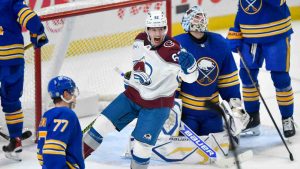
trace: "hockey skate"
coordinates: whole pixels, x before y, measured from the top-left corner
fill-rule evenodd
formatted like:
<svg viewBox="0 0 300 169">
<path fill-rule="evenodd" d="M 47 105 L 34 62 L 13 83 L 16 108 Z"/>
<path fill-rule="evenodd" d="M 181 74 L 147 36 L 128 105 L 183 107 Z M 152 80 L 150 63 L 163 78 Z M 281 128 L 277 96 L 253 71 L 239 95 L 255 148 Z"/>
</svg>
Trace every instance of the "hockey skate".
<svg viewBox="0 0 300 169">
<path fill-rule="evenodd" d="M 293 117 L 288 117 L 290 118 L 282 119 L 283 132 L 285 137 L 288 138 L 289 138 L 295 135 L 296 131 L 295 129 L 295 125 L 294 122 Z"/>
<path fill-rule="evenodd" d="M 255 112 L 257 113 L 248 114 L 250 115 L 250 119 L 248 124 L 244 130 L 243 130 L 241 134 L 242 138 L 244 136 L 256 136 L 260 135 L 260 116 L 259 112 Z"/>
<path fill-rule="evenodd" d="M 9 144 L 7 146 L 3 146 L 2 148 L 5 154 L 5 157 L 9 159 L 11 159 L 17 161 L 22 161 L 21 157 L 20 156 L 20 155 L 22 151 L 22 145 L 21 140 L 18 136 L 17 138 L 11 138 Z"/>
</svg>

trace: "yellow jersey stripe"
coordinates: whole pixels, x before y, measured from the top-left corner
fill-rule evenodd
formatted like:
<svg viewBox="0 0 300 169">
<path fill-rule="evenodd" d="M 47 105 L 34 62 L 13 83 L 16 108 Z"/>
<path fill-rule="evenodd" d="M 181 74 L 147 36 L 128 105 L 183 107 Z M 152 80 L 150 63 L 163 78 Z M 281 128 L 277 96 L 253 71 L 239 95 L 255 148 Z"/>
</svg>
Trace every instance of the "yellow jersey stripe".
<svg viewBox="0 0 300 169">
<path fill-rule="evenodd" d="M 292 94 L 291 96 L 285 97 L 276 97 L 277 101 L 290 101 L 294 99 L 294 97 Z"/>
<path fill-rule="evenodd" d="M 70 162 L 66 161 L 67 164 L 70 169 L 77 169 L 78 167 L 77 168 L 75 163 L 73 166 Z"/>
<path fill-rule="evenodd" d="M 227 78 L 238 75 L 238 70 L 235 71 L 229 74 L 223 75 L 221 75 L 217 78 L 219 79 L 223 79 Z"/>
<path fill-rule="evenodd" d="M 59 145 L 55 144 L 45 144 L 43 148 L 43 149 L 47 149 L 58 150 L 65 151 L 65 148 Z"/>
<path fill-rule="evenodd" d="M 6 120 L 10 120 L 19 119 L 24 117 L 23 113 L 21 113 L 14 115 L 10 115 L 6 114 L 5 116 Z"/>
<path fill-rule="evenodd" d="M 61 151 L 51 150 L 44 150 L 43 148 L 43 154 L 56 155 L 61 155 L 65 156 L 66 155 L 65 151 Z"/>
<path fill-rule="evenodd" d="M 195 110 L 209 110 L 207 108 L 203 107 L 199 107 L 190 105 L 183 103 L 183 107 L 184 107 Z"/>
<path fill-rule="evenodd" d="M 237 85 L 241 84 L 240 83 L 239 80 L 236 80 L 236 81 L 229 83 L 222 84 L 218 84 L 218 87 L 221 88 L 231 87 Z"/>
<path fill-rule="evenodd" d="M 15 120 L 11 120 L 5 122 L 10 125 L 13 124 L 22 123 L 23 121 L 23 117 L 22 119 Z"/>
<path fill-rule="evenodd" d="M 294 100 L 292 100 L 288 102 L 284 102 L 278 101 L 278 105 L 283 106 L 288 106 L 293 104 L 294 102 Z"/>
<path fill-rule="evenodd" d="M 35 13 L 31 13 L 30 15 L 25 18 L 23 23 L 22 24 L 23 27 L 26 27 L 27 26 L 27 22 L 32 18 L 37 15 Z"/>
<path fill-rule="evenodd" d="M 219 84 L 232 82 L 240 79 L 239 78 L 236 74 L 235 76 L 228 78 L 220 80 L 219 78 L 218 83 Z"/>
<path fill-rule="evenodd" d="M 67 144 L 59 140 L 49 139 L 51 140 L 47 140 L 46 139 L 45 144 L 56 144 L 60 145 L 64 147 L 65 150 L 67 146 L 65 145 Z"/>
<path fill-rule="evenodd" d="M 291 28 L 292 30 L 292 25 L 290 25 L 290 26 L 284 29 L 272 32 L 260 34 L 250 34 L 252 35 L 247 34 L 243 34 L 243 37 L 248 38 L 255 38 L 266 37 L 280 34 L 284 33 L 290 30 Z"/>
<path fill-rule="evenodd" d="M 0 46 L 0 52 L 2 50 L 6 50 L 10 49 L 19 48 L 23 49 L 24 47 L 24 45 L 22 44 L 11 44 L 13 45 Z"/>
<path fill-rule="evenodd" d="M 291 50 L 290 46 L 290 42 L 288 36 L 286 39 L 287 50 L 286 63 L 286 72 L 289 72 L 290 66 L 290 50 Z"/>
<path fill-rule="evenodd" d="M 24 21 L 24 20 L 27 16 L 31 14 L 32 12 L 28 7 L 19 17 L 19 22 L 22 26 Z"/>
<path fill-rule="evenodd" d="M 291 20 L 291 16 L 287 17 L 287 18 L 277 21 L 264 24 L 252 25 L 250 25 L 240 24 L 241 29 L 258 29 L 270 27 L 278 25 L 286 22 Z"/>
<path fill-rule="evenodd" d="M 197 101 L 201 101 L 210 100 L 215 97 L 219 96 L 219 92 L 217 92 L 213 93 L 210 97 L 198 97 L 185 93 L 181 91 L 180 94 L 182 96 L 186 98 L 191 99 Z"/>
<path fill-rule="evenodd" d="M 293 94 L 293 90 L 288 90 L 290 91 L 280 92 L 276 92 L 276 96 L 282 97 L 283 96 L 289 96 Z"/>
<path fill-rule="evenodd" d="M 257 88 L 243 88 L 243 90 L 242 88 L 243 92 L 249 93 L 250 92 L 259 92 L 255 89 Z"/>
<path fill-rule="evenodd" d="M 241 30 L 243 33 L 244 34 L 252 34 L 263 33 L 272 32 L 278 30 L 280 30 L 291 25 L 291 22 L 286 22 L 286 23 L 279 25 L 267 28 L 259 29 L 245 29 L 241 28 Z"/>
<path fill-rule="evenodd" d="M 243 97 L 243 100 L 246 101 L 255 101 L 259 100 L 259 97 L 255 97 L 251 98 L 253 97 L 249 98 Z"/>
</svg>

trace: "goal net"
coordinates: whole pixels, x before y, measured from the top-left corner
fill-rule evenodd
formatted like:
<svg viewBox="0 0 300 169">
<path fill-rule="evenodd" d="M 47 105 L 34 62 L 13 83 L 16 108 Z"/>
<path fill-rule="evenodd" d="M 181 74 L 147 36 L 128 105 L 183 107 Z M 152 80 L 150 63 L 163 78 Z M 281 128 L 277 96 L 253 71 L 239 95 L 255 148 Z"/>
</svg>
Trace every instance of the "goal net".
<svg viewBox="0 0 300 169">
<path fill-rule="evenodd" d="M 63 75 L 71 77 L 75 82 L 80 90 L 80 94 L 77 100 L 75 112 L 80 117 L 94 115 L 100 112 L 106 104 L 124 90 L 123 79 L 119 73 L 115 71 L 115 67 L 125 72 L 131 69 L 131 46 L 136 35 L 145 29 L 145 19 L 147 11 L 156 10 L 162 10 L 170 16 L 169 11 L 166 7 L 170 5 L 170 0 L 138 0 L 132 1 L 116 0 L 114 1 L 86 0 L 84 1 L 72 2 L 65 4 L 57 5 L 36 11 L 43 22 L 49 43 L 41 48 L 41 50 L 28 49 L 25 53 L 25 61 L 26 59 L 24 88 L 22 102 L 25 117 L 24 122 L 24 127 L 34 130 L 40 119 L 41 114 L 51 107 L 51 100 L 48 95 L 47 90 L 47 84 L 52 77 L 59 75 Z M 28 41 L 24 44 L 30 44 L 28 32 L 24 33 L 24 39 Z M 1 125 L 6 125 L 2 115 L 1 120 Z"/>
</svg>

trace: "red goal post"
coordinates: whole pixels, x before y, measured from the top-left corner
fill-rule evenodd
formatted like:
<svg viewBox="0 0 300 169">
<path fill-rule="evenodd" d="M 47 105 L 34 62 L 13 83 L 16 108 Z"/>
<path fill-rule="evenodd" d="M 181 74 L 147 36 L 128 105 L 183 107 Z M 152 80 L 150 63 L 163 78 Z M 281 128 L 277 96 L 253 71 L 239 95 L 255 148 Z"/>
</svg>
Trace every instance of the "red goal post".
<svg viewBox="0 0 300 169">
<path fill-rule="evenodd" d="M 25 62 L 34 64 L 32 69 L 29 65 L 29 70 L 25 70 L 25 76 L 27 71 L 34 71 L 34 81 L 30 80 L 29 86 L 34 85 L 34 95 L 34 109 L 29 111 L 35 112 L 35 123 L 34 128 L 37 129 L 42 114 L 47 108 L 49 100 L 46 90 L 48 82 L 50 78 L 59 74 L 69 76 L 74 79 L 78 86 L 80 91 L 85 90 L 85 85 L 92 86 L 107 86 L 112 88 L 96 89 L 86 89 L 90 92 L 94 92 L 100 95 L 100 98 L 105 98 L 101 94 L 111 90 L 115 90 L 119 93 L 123 86 L 122 77 L 116 77 L 116 80 L 110 81 L 116 72 L 113 71 L 114 67 L 119 67 L 125 71 L 129 67 L 124 62 L 128 63 L 126 54 L 130 53 L 130 48 L 122 49 L 126 46 L 128 46 L 138 32 L 142 31 L 143 27 L 139 27 L 136 31 L 132 17 L 140 17 L 137 19 L 143 26 L 147 10 L 152 10 L 159 9 L 165 11 L 168 21 L 168 34 L 171 35 L 171 20 L 172 15 L 171 0 L 131 0 L 111 4 L 97 5 L 91 4 L 91 6 L 81 8 L 86 1 L 81 2 L 69 9 L 69 6 L 76 4 L 76 2 L 47 8 L 37 12 L 44 24 L 50 43 L 39 49 L 34 49 L 34 60 L 30 50 L 26 51 L 28 60 Z M 113 34 L 109 33 L 98 36 L 88 35 L 84 36 L 85 33 L 106 32 L 117 27 L 127 29 L 124 33 L 116 30 Z M 105 22 L 110 18 L 111 11 L 117 12 L 118 17 L 123 17 L 124 20 L 113 20 L 117 17 L 111 17 L 113 24 Z M 98 69 L 88 65 L 93 62 L 98 62 Z M 85 111 L 91 105 L 81 106 L 80 111 Z M 86 101 L 79 102 L 78 105 L 87 104 L 83 102 L 91 103 L 88 96 Z M 130 11 L 129 17 L 124 16 L 124 12 Z M 103 30 L 101 25 L 110 24 Z M 93 70 L 85 75 L 85 71 L 91 69 Z M 30 89 L 24 87 L 24 94 Z M 82 77 L 91 76 L 91 78 L 79 79 Z M 30 113 L 25 113 L 25 116 L 31 116 Z M 119 44 L 119 42 L 127 41 L 123 44 Z M 60 32 L 60 35 L 55 34 L 55 32 Z M 96 59 L 101 58 L 101 61 L 96 61 Z M 129 24 L 132 30 L 128 30 Z M 90 60 L 89 63 L 85 63 L 86 60 Z M 114 63 L 119 60 L 122 63 Z M 98 22 L 103 22 L 100 24 L 94 24 Z M 74 74 L 77 72 L 81 72 L 81 74 Z M 81 36 L 79 40 L 76 36 Z M 72 65 L 67 68 L 67 64 Z M 85 116 L 84 112 L 80 116 Z M 97 18 L 99 13 L 99 21 Z M 59 27 L 63 24 L 63 28 Z M 122 60 L 126 57 L 126 61 Z M 96 75 L 99 71 L 100 75 Z M 94 19 L 95 21 L 88 21 Z M 120 54 L 122 57 L 118 58 Z M 114 86 L 116 82 L 118 85 Z M 83 24 L 80 26 L 77 24 Z M 55 41 L 53 44 L 53 38 Z"/>
</svg>

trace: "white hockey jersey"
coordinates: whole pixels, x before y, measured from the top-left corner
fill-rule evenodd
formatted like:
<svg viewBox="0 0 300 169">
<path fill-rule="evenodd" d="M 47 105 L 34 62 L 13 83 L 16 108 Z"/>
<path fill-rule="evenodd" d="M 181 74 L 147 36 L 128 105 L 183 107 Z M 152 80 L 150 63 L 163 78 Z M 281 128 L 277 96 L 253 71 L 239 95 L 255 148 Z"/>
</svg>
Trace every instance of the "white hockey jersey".
<svg viewBox="0 0 300 169">
<path fill-rule="evenodd" d="M 180 50 L 180 45 L 176 41 L 169 37 L 166 37 L 164 42 L 160 46 L 153 48 L 150 43 L 145 32 L 138 34 L 135 40 L 133 47 L 133 69 L 131 77 L 129 80 L 129 86 L 126 90 L 124 94 L 136 103 L 143 107 L 150 108 L 168 107 L 172 108 L 174 103 L 174 93 L 178 86 L 178 75 L 185 76 L 193 76 L 181 73 L 181 68 L 178 62 L 178 58 L 177 54 Z M 141 82 L 141 78 L 145 83 Z"/>
</svg>

